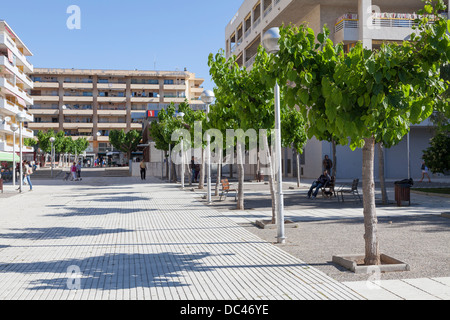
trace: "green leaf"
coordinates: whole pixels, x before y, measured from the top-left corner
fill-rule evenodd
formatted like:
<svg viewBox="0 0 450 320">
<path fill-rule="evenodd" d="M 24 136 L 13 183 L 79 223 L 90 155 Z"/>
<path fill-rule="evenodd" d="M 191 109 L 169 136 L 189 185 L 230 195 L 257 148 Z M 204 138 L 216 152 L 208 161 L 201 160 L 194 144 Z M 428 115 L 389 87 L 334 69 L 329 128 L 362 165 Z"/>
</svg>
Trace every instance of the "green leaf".
<svg viewBox="0 0 450 320">
<path fill-rule="evenodd" d="M 363 107 L 365 100 L 363 96 L 360 96 L 358 99 L 358 105 L 361 107 Z"/>
<path fill-rule="evenodd" d="M 306 89 L 302 89 L 300 90 L 299 91 L 300 100 L 304 105 L 308 105 L 309 99 L 309 94 L 307 90 Z"/>
<path fill-rule="evenodd" d="M 382 79 L 382 75 L 383 76 L 381 72 L 379 71 L 375 73 L 374 77 L 377 84 L 380 84 Z"/>
</svg>

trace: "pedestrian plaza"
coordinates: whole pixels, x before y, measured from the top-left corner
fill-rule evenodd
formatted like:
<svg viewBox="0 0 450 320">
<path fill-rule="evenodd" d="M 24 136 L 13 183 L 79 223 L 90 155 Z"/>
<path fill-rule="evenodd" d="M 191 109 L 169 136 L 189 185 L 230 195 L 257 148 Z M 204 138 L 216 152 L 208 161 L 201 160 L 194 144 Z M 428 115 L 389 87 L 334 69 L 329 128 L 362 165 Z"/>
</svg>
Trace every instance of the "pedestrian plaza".
<svg viewBox="0 0 450 320">
<path fill-rule="evenodd" d="M 67 182 L 60 180 L 35 180 L 33 192 L 14 193 L 11 186 L 6 186 L 5 193 L 0 199 L 2 206 L 0 216 L 0 300 L 254 300 L 339 300 L 406 299 L 425 298 L 438 300 L 450 298 L 450 274 L 422 279 L 399 279 L 376 283 L 377 289 L 366 281 L 339 281 L 291 254 L 281 246 L 263 239 L 244 226 L 271 213 L 263 210 L 240 211 L 207 205 L 200 197 L 204 191 L 188 188 L 181 190 L 179 184 L 169 184 L 153 177 L 145 181 L 132 177 L 88 177 L 79 182 Z M 312 208 L 287 212 L 290 218 L 298 217 L 297 221 L 330 219 L 339 220 L 357 215 L 359 208 L 336 209 L 326 212 Z M 437 215 L 442 210 L 436 203 L 429 214 Z M 393 214 L 404 215 L 415 214 L 408 208 Z M 449 204 L 448 198 L 438 204 L 444 206 Z M 230 198 L 220 204 L 234 204 Z"/>
</svg>

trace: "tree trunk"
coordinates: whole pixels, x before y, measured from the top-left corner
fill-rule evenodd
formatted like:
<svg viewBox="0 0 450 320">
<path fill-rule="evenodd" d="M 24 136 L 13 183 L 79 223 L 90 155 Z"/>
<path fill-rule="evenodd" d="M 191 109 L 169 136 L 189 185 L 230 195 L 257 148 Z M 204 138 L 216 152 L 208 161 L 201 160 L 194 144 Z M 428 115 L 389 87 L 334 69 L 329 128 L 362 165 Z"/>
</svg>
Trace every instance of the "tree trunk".
<svg viewBox="0 0 450 320">
<path fill-rule="evenodd" d="M 365 144 L 362 150 L 363 156 L 363 165 L 362 172 L 363 182 L 362 180 L 363 190 L 364 223 L 365 233 L 364 237 L 365 241 L 365 259 L 364 261 L 366 265 L 380 265 L 379 241 L 378 243 L 377 219 L 375 201 L 374 174 L 374 160 L 375 142 L 373 137 L 365 139 Z"/>
<path fill-rule="evenodd" d="M 268 144 L 267 135 L 265 135 L 264 138 L 264 148 L 265 154 L 267 158 L 266 165 L 268 165 L 269 174 L 268 175 L 269 186 L 271 194 L 272 204 L 272 219 L 271 223 L 275 224 L 277 223 L 276 216 L 277 200 L 275 187 L 275 183 L 274 179 L 275 175 L 274 168 L 272 164 L 272 161 L 270 149 Z"/>
<path fill-rule="evenodd" d="M 336 177 L 337 171 L 337 163 L 336 146 L 336 142 L 333 138 L 332 143 L 332 160 L 333 164 L 332 171 L 332 176 Z"/>
<path fill-rule="evenodd" d="M 244 210 L 244 163 L 242 145 L 238 140 L 237 145 L 237 154 L 238 176 L 238 194 L 237 209 L 240 210 Z"/>
<path fill-rule="evenodd" d="M 167 153 L 165 150 L 164 154 L 165 153 L 164 155 L 166 159 L 165 166 L 166 164 L 166 173 L 165 175 L 167 180 L 169 180 L 169 158 Z"/>
<path fill-rule="evenodd" d="M 222 160 L 223 156 L 222 154 L 218 155 L 220 156 L 219 163 L 217 165 L 217 176 L 215 188 L 215 196 L 218 196 L 219 194 L 219 189 L 222 173 Z"/>
<path fill-rule="evenodd" d="M 198 189 L 204 189 L 205 171 L 205 152 L 203 148 L 202 149 L 202 156 L 201 154 L 202 159 L 200 169 L 199 178 Z"/>
<path fill-rule="evenodd" d="M 380 186 L 382 198 L 382 204 L 384 205 L 388 204 L 388 198 L 386 188 L 385 180 L 384 163 L 384 147 L 381 142 L 377 145 L 378 147 L 378 160 L 379 172 Z"/>
<path fill-rule="evenodd" d="M 296 158 L 297 174 L 297 187 L 300 187 L 301 177 L 301 170 L 300 159 L 300 155 L 296 150 Z"/>
</svg>

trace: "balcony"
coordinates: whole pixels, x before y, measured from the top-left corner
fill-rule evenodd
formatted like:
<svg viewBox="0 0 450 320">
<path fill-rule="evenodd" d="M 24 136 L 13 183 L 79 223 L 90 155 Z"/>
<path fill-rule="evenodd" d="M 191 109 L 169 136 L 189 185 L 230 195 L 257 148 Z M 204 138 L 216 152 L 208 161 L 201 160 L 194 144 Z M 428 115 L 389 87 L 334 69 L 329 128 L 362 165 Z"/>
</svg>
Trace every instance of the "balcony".
<svg viewBox="0 0 450 320">
<path fill-rule="evenodd" d="M 33 87 L 33 81 L 22 71 L 20 67 L 15 66 L 10 62 L 6 56 L 0 56 L 0 66 L 3 66 L 16 76 L 20 82 L 22 82 L 27 88 L 28 89 L 32 89 Z"/>
<path fill-rule="evenodd" d="M 127 110 L 97 110 L 97 114 L 100 116 L 126 116 L 127 112 Z"/>
<path fill-rule="evenodd" d="M 59 129 L 59 124 L 57 121 L 56 123 L 52 122 L 31 122 L 33 123 L 28 123 L 28 128 L 34 130 L 41 130 L 45 131 L 50 129 L 57 130 Z"/>
<path fill-rule="evenodd" d="M 33 84 L 34 88 L 39 89 L 58 89 L 59 87 L 59 83 L 57 82 L 36 82 L 36 80 Z"/>
<path fill-rule="evenodd" d="M 93 88 L 93 83 L 84 82 L 74 83 L 68 82 L 64 82 L 63 84 L 63 88 L 66 89 L 88 89 L 92 90 Z M 59 87 L 59 84 L 58 85 Z"/>
<path fill-rule="evenodd" d="M 160 100 L 160 98 L 156 97 L 132 97 L 131 100 L 132 103 L 158 103 Z"/>
<path fill-rule="evenodd" d="M 22 108 L 21 108 L 15 104 L 7 100 L 0 97 L 0 111 L 3 111 L 1 113 L 8 114 L 6 115 L 14 116 L 22 110 Z"/>
<path fill-rule="evenodd" d="M 12 152 L 14 151 L 18 153 L 20 150 L 19 145 L 16 144 L 15 149 L 14 148 L 12 143 L 4 142 L 0 142 L 0 151 L 7 152 Z M 34 148 L 32 147 L 23 146 L 22 148 L 22 152 L 34 152 Z"/>
<path fill-rule="evenodd" d="M 7 133 L 5 134 L 12 135 L 13 133 L 13 131 L 11 129 L 11 123 L 8 123 L 3 121 L 1 122 L 0 123 L 0 132 Z M 25 128 L 23 128 L 22 131 L 22 136 L 25 138 L 33 138 L 34 136 L 34 134 L 32 130 Z M 19 129 L 17 132 L 17 137 L 19 134 Z"/>
<path fill-rule="evenodd" d="M 33 96 L 34 101 L 37 102 L 58 102 L 59 104 L 59 97 L 58 95 L 50 96 L 46 95 L 43 95 L 39 96 Z"/>
<path fill-rule="evenodd" d="M 63 114 L 66 116 L 93 116 L 93 110 L 91 109 L 65 109 L 67 110 L 63 110 Z"/>
<path fill-rule="evenodd" d="M 381 40 L 402 41 L 408 38 L 413 31 L 412 27 L 417 26 L 416 19 L 420 18 L 420 16 L 416 14 L 396 13 L 374 13 L 372 16 L 372 24 L 369 28 L 370 38 L 377 40 Z M 349 13 L 342 16 L 337 19 L 335 25 L 335 42 L 351 43 L 359 41 L 359 22 L 358 15 Z M 436 17 L 430 16 L 430 24 L 434 19 Z"/>
<path fill-rule="evenodd" d="M 32 114 L 35 116 L 39 115 L 40 116 L 54 116 L 59 114 L 59 110 L 57 109 L 31 109 L 30 112 Z"/>
<path fill-rule="evenodd" d="M 353 42 L 357 42 L 359 39 L 359 22 L 357 14 L 346 14 L 337 19 L 335 26 L 335 42 L 338 43 L 342 42 L 346 43 Z"/>
<path fill-rule="evenodd" d="M 107 129 L 125 129 L 127 128 L 127 124 L 125 123 L 104 123 L 106 122 L 100 123 L 100 121 L 97 125 L 97 128 L 100 129 L 106 130 Z"/>
<path fill-rule="evenodd" d="M 170 103 L 172 102 L 177 103 L 181 103 L 185 101 L 186 99 L 186 97 L 165 97 L 164 100 L 165 103 Z"/>
<path fill-rule="evenodd" d="M 102 89 L 116 89 L 125 90 L 127 85 L 124 83 L 97 83 L 97 87 L 99 90 Z"/>
<path fill-rule="evenodd" d="M 160 86 L 159 84 L 133 84 L 132 82 L 131 86 L 131 90 L 159 90 Z"/>
<path fill-rule="evenodd" d="M 78 96 L 74 95 L 72 96 L 66 95 L 63 97 L 63 101 L 66 102 L 93 102 L 93 97 L 91 96 L 86 96 L 80 95 Z"/>
<path fill-rule="evenodd" d="M 103 96 L 99 96 L 98 98 L 97 96 L 97 101 L 99 102 L 103 102 L 120 103 L 126 103 L 126 97 L 113 97 L 109 96 L 107 97 Z"/>
<path fill-rule="evenodd" d="M 2 87 L 4 88 L 12 94 L 24 100 L 27 105 L 32 105 L 34 104 L 33 99 L 31 96 L 22 89 L 17 86 L 8 80 L 2 77 L 0 77 L 0 88 Z"/>
<path fill-rule="evenodd" d="M 64 122 L 63 125 L 64 130 L 77 129 L 93 129 L 93 123 L 89 123 L 77 122 L 73 123 L 69 122 Z"/>
<path fill-rule="evenodd" d="M 164 90 L 184 90 L 186 89 L 186 85 L 184 84 L 165 84 L 164 86 Z"/>
<path fill-rule="evenodd" d="M 22 107 L 7 100 L 0 97 L 0 111 L 4 111 L 5 114 L 11 116 L 15 116 L 20 112 L 25 112 L 26 116 L 26 118 L 25 116 L 27 122 L 33 122 L 34 120 L 33 114 L 32 114 L 27 111 Z"/>
<path fill-rule="evenodd" d="M 30 74 L 33 73 L 34 68 L 33 67 L 31 63 L 27 60 L 24 54 L 22 54 L 13 40 L 5 33 L 0 33 L 0 46 L 4 45 L 5 46 L 10 49 L 13 54 L 17 57 L 17 64 L 22 66 L 26 69 L 25 72 Z"/>
</svg>

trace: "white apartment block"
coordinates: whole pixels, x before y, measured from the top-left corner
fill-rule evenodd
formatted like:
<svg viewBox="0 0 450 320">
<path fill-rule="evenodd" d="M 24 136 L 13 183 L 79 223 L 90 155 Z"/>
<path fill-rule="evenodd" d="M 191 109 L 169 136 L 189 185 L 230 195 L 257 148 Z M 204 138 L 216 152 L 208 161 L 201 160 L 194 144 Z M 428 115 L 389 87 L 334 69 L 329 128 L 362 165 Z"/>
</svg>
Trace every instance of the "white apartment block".
<svg viewBox="0 0 450 320">
<path fill-rule="evenodd" d="M 420 0 L 245 0 L 225 28 L 225 51 L 227 59 L 234 55 L 239 66 L 251 68 L 259 45 L 264 34 L 270 28 L 290 24 L 297 25 L 306 24 L 313 29 L 316 35 L 322 31 L 324 24 L 330 29 L 330 38 L 335 43 L 343 43 L 347 51 L 360 40 L 367 49 L 377 49 L 384 42 L 400 42 L 407 39 L 413 31 L 412 27 L 417 16 L 418 11 L 424 7 L 424 3 Z M 420 166 L 423 150 L 428 147 L 430 138 L 433 137 L 433 128 L 428 120 L 424 123 L 411 127 L 410 135 L 398 145 L 385 151 L 385 174 L 388 179 L 406 178 L 409 174 L 408 163 L 410 164 L 412 178 L 421 178 Z M 307 145 L 301 159 L 301 176 L 309 178 L 316 178 L 320 175 L 322 168 L 322 160 L 326 154 L 331 157 L 332 152 L 331 143 L 311 139 Z M 362 156 L 360 151 L 352 152 L 348 147 L 338 146 L 337 150 L 338 170 L 338 178 L 344 178 L 348 179 L 361 177 Z M 295 176 L 296 159 L 291 150 L 284 150 L 283 168 L 285 176 Z M 443 12 L 442 15 L 448 16 L 449 12 Z"/>
<path fill-rule="evenodd" d="M 29 122 L 33 122 L 33 115 L 28 111 L 29 107 L 33 104 L 33 100 L 29 93 L 33 86 L 33 82 L 29 76 L 33 71 L 33 65 L 27 60 L 26 56 L 33 56 L 30 51 L 8 24 L 4 21 L 0 20 L 0 152 L 12 153 L 15 145 L 15 151 L 20 152 L 19 129 L 16 133 L 16 140 L 14 141 L 11 125 L 14 124 L 20 125 L 15 116 L 22 111 L 26 114 L 26 119 L 22 133 L 23 138 L 33 138 L 33 132 L 29 129 L 25 128 Z M 33 148 L 23 146 L 22 152 L 34 152 Z"/>
</svg>

